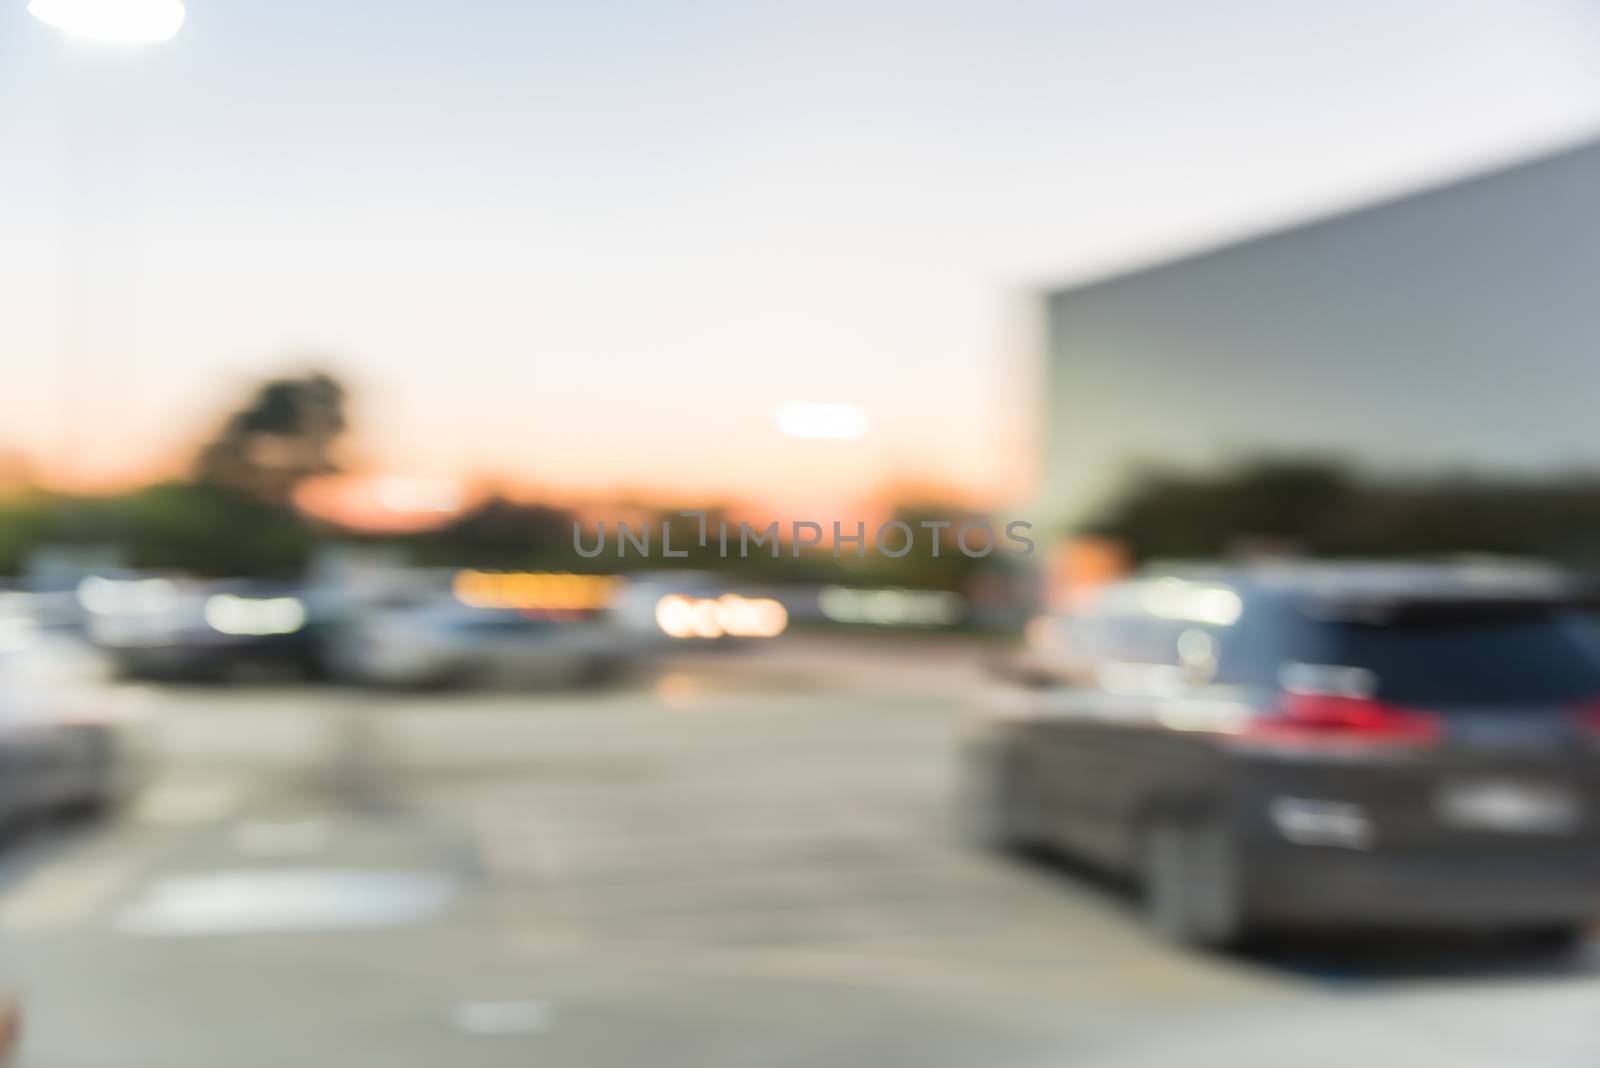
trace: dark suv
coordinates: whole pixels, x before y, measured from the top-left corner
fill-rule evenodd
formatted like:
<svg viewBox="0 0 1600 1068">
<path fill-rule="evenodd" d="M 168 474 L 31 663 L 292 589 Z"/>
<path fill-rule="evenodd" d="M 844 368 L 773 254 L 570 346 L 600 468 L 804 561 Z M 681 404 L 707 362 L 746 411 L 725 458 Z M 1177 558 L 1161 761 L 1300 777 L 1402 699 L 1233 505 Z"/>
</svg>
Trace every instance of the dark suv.
<svg viewBox="0 0 1600 1068">
<path fill-rule="evenodd" d="M 1576 938 L 1600 912 L 1600 639 L 1581 589 L 1559 574 L 1529 567 L 1301 564 L 1230 569 L 1164 569 L 1106 588 L 1087 610 L 1034 629 L 1033 666 L 997 690 L 968 747 L 971 816 L 992 841 L 1059 848 L 1138 880 L 1152 922 L 1174 937 L 1199 944 L 1229 944 L 1263 926 L 1366 923 L 1519 929 L 1550 939 Z"/>
</svg>

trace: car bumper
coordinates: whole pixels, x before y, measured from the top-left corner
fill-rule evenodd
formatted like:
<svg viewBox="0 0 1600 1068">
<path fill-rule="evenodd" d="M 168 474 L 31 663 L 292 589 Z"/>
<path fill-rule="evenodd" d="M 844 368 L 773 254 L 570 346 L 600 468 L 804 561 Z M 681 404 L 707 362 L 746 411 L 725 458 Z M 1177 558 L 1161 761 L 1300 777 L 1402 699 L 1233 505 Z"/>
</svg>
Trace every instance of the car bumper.
<svg viewBox="0 0 1600 1068">
<path fill-rule="evenodd" d="M 1298 926 L 1376 924 L 1416 927 L 1508 926 L 1580 922 L 1600 916 L 1600 850 L 1587 843 L 1545 851 L 1478 849 L 1469 848 L 1341 850 L 1285 844 L 1256 849 L 1244 862 L 1249 896 L 1255 912 L 1265 920 Z"/>
<path fill-rule="evenodd" d="M 298 668 L 308 667 L 315 663 L 314 649 L 300 645 L 236 642 L 219 642 L 207 644 L 171 644 L 121 647 L 112 651 L 113 660 L 121 671 L 131 676 L 162 678 L 210 677 L 224 674 L 233 667 L 255 665 L 282 665 Z"/>
</svg>

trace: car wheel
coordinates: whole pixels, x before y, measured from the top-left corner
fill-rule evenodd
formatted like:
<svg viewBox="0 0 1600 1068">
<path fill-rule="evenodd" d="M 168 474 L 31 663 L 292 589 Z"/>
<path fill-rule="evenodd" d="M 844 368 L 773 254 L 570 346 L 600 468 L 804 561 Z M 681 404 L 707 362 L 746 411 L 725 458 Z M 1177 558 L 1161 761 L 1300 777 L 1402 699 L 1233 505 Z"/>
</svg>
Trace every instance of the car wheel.
<svg viewBox="0 0 1600 1068">
<path fill-rule="evenodd" d="M 1229 948 L 1239 945 L 1249 932 L 1240 870 L 1232 838 L 1224 824 L 1216 818 L 1184 819 L 1166 817 L 1153 821 L 1143 836 L 1141 852 L 1141 892 L 1148 923 L 1162 936 L 1183 944 L 1207 948 Z"/>
<path fill-rule="evenodd" d="M 1588 922 L 1555 923 L 1528 928 L 1515 932 L 1518 941 L 1536 951 L 1558 954 L 1576 950 L 1595 934 L 1595 924 Z"/>
</svg>

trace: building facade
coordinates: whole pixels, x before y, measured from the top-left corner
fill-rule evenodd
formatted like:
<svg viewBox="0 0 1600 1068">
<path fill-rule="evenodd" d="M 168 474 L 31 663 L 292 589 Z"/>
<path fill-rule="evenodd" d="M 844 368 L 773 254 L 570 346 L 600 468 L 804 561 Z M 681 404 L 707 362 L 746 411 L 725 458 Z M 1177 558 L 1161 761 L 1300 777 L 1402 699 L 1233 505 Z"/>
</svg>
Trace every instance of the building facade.
<svg viewBox="0 0 1600 1068">
<path fill-rule="evenodd" d="M 1502 474 L 1600 465 L 1600 142 L 1384 203 L 1113 278 L 1048 293 L 1047 415 L 1040 517 L 1062 528 L 1082 523 L 1108 504 L 1143 463 L 1201 470 L 1259 457 L 1332 457 L 1378 472 L 1473 471 Z"/>
</svg>

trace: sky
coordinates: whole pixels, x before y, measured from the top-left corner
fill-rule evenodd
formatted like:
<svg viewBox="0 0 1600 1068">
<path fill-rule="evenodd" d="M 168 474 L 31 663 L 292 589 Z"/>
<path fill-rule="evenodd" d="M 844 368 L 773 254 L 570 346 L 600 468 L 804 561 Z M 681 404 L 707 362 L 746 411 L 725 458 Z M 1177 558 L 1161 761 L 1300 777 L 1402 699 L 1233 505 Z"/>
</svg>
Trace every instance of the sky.
<svg viewBox="0 0 1600 1068">
<path fill-rule="evenodd" d="M 1044 285 L 1094 276 L 1361 203 L 1600 134 L 1600 6 L 1585 2 L 1127 2 L 615 2 L 329 3 L 324 0 L 191 0 L 187 26 L 171 43 L 134 49 L 74 43 L 26 15 L 24 0 L 0 1 L 0 454 L 22 454 L 46 482 L 109 488 L 177 470 L 187 449 L 263 376 L 316 365 L 336 371 L 352 388 L 355 423 L 346 459 L 360 473 L 501 480 L 547 492 L 821 503 L 872 497 L 894 483 L 945 485 L 990 505 L 1025 496 L 1038 467 L 1033 295 Z M 773 412 L 789 399 L 862 405 L 871 427 L 860 441 L 801 441 L 778 433 Z"/>
</svg>

